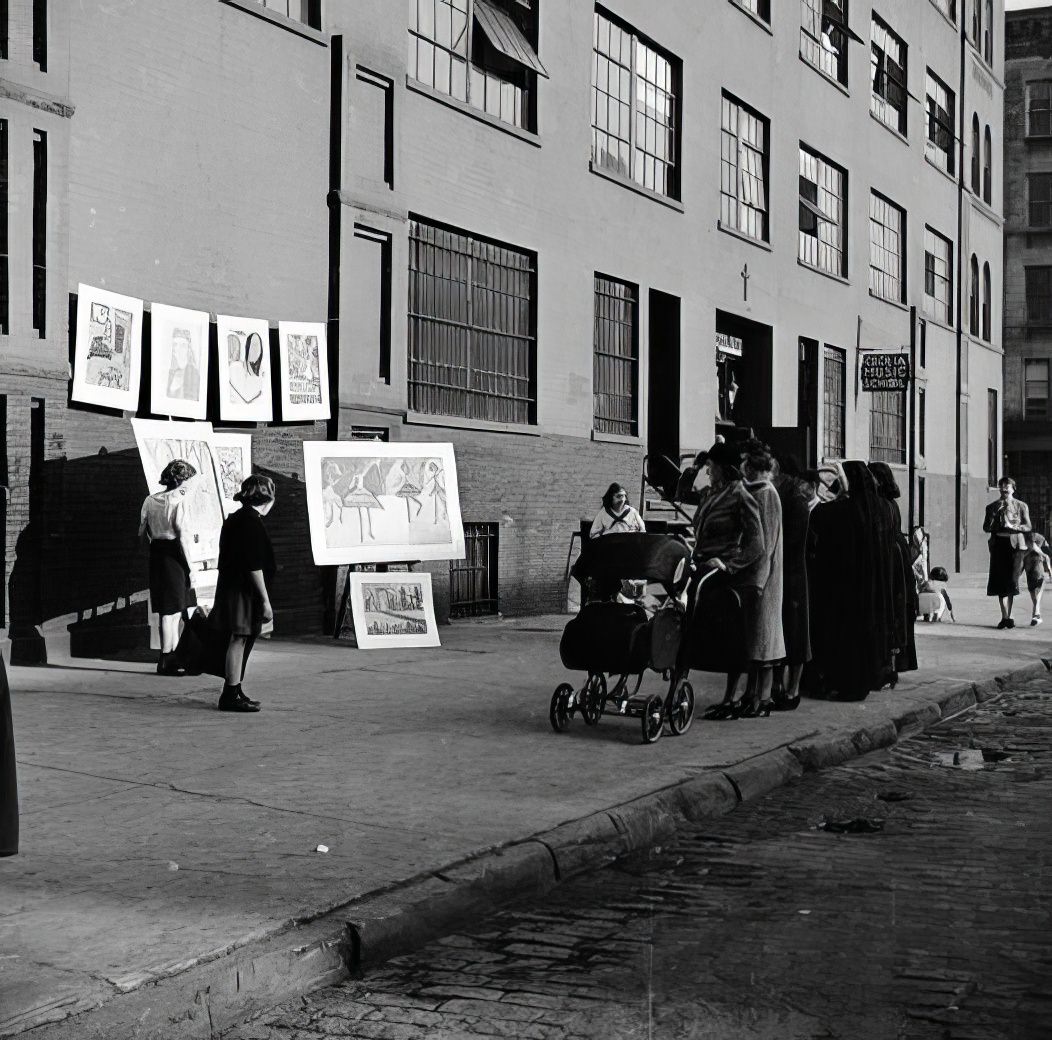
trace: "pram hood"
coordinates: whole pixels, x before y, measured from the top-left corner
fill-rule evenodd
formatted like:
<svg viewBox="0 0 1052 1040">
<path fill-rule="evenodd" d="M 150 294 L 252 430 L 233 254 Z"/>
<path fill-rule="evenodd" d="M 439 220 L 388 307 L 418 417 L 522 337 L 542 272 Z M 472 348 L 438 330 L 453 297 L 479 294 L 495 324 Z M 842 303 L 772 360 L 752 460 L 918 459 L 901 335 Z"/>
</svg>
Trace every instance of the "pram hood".
<svg viewBox="0 0 1052 1040">
<path fill-rule="evenodd" d="M 607 535 L 585 541 L 581 555 L 574 565 L 572 575 L 578 579 L 645 579 L 661 583 L 670 588 L 683 582 L 688 572 L 687 564 L 691 554 L 689 548 L 678 538 L 668 535 L 641 533 L 624 533 Z"/>
</svg>

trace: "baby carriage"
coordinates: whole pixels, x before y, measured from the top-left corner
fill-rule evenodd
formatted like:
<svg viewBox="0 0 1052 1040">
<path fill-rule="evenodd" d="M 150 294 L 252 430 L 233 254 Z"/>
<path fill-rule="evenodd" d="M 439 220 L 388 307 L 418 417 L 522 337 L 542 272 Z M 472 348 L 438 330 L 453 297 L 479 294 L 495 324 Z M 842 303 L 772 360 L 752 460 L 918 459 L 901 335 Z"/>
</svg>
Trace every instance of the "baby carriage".
<svg viewBox="0 0 1052 1040">
<path fill-rule="evenodd" d="M 673 736 L 685 733 L 693 720 L 695 699 L 681 647 L 688 614 L 686 590 L 690 575 L 690 549 L 681 539 L 661 534 L 610 534 L 587 543 L 572 572 L 578 580 L 612 590 L 624 579 L 642 579 L 661 584 L 665 601 L 650 611 L 642 603 L 607 600 L 587 603 L 565 627 L 560 645 L 560 657 L 565 668 L 588 673 L 580 691 L 568 682 L 559 685 L 552 696 L 549 717 L 554 731 L 563 732 L 578 711 L 586 724 L 594 727 L 605 713 L 639 719 L 644 743 L 653 743 L 661 737 L 666 720 Z M 661 673 L 668 682 L 667 696 L 639 692 L 647 669 Z M 632 676 L 636 683 L 629 693 Z"/>
</svg>

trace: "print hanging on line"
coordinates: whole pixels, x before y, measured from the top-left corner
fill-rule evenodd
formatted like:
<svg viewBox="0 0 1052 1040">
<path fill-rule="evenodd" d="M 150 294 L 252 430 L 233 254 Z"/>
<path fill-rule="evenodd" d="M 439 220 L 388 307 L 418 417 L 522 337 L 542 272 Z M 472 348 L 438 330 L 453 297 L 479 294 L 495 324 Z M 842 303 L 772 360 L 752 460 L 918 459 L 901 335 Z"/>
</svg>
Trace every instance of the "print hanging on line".
<svg viewBox="0 0 1052 1040">
<path fill-rule="evenodd" d="M 164 489 L 157 479 L 168 462 L 180 459 L 191 464 L 198 473 L 186 485 L 192 492 L 186 513 L 191 547 L 188 556 L 191 563 L 217 560 L 220 534 L 224 518 L 223 504 L 218 480 L 213 447 L 213 432 L 211 424 L 206 422 L 180 422 L 159 420 L 131 419 L 150 495 Z"/>
<path fill-rule="evenodd" d="M 209 353 L 208 349 L 209 313 L 152 303 L 151 311 L 151 411 L 157 414 L 204 420 L 206 416 Z"/>
<path fill-rule="evenodd" d="M 224 511 L 228 515 L 240 507 L 240 503 L 234 500 L 234 496 L 240 489 L 242 482 L 252 471 L 252 438 L 249 434 L 214 431 L 212 437 L 213 450 L 217 468 L 220 491 L 223 499 Z"/>
<path fill-rule="evenodd" d="M 326 325 L 321 323 L 279 322 L 280 385 L 282 400 L 282 420 L 295 420 L 329 419 Z"/>
<path fill-rule="evenodd" d="M 352 574 L 350 578 L 350 599 L 357 645 L 360 649 L 407 647 L 436 647 L 440 645 L 432 598 L 431 575 L 426 573 Z"/>
<path fill-rule="evenodd" d="M 273 408 L 271 382 L 270 330 L 267 320 L 218 315 L 217 320 L 218 354 L 219 410 L 221 418 L 228 421 L 256 421 L 269 422 L 273 420 Z"/>
<path fill-rule="evenodd" d="M 453 445 L 446 443 L 385 443 L 369 441 L 303 442 L 304 469 L 313 556 L 317 565 L 456 559 L 464 558 L 465 546 Z"/>
<path fill-rule="evenodd" d="M 142 301 L 81 283 L 78 287 L 77 320 L 72 399 L 83 403 L 133 412 L 137 411 L 141 376 Z"/>
</svg>

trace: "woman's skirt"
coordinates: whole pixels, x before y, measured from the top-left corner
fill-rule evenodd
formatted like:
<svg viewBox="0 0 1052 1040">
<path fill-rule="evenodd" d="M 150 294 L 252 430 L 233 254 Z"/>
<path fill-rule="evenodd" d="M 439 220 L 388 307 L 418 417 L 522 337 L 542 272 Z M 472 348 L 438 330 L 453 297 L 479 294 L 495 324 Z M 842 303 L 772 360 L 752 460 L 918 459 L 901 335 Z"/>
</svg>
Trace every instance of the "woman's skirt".
<svg viewBox="0 0 1052 1040">
<path fill-rule="evenodd" d="M 259 636 L 263 625 L 263 614 L 262 603 L 254 586 L 246 575 L 219 572 L 214 605 L 210 619 L 217 628 L 233 635 Z"/>
<path fill-rule="evenodd" d="M 149 585 L 152 609 L 161 616 L 183 613 L 188 607 L 196 605 L 196 597 L 190 585 L 190 570 L 179 542 L 174 539 L 155 540 L 150 543 L 149 574 Z"/>
<path fill-rule="evenodd" d="M 1019 580 L 1022 569 L 1023 551 L 1013 548 L 1010 538 L 995 536 L 989 539 L 990 560 L 987 595 L 1002 597 L 1016 596 L 1020 594 Z"/>
</svg>

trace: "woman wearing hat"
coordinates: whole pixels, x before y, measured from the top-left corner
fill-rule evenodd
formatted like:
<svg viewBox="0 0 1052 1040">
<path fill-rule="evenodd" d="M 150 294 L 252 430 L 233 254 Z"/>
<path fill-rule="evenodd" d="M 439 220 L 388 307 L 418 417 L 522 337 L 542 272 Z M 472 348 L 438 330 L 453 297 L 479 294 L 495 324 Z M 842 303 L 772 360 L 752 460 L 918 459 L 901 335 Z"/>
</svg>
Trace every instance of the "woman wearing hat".
<svg viewBox="0 0 1052 1040">
<path fill-rule="evenodd" d="M 234 498 L 242 506 L 224 521 L 220 539 L 217 588 L 212 623 L 229 634 L 225 665 L 225 683 L 218 705 L 220 711 L 247 713 L 260 711 L 259 702 L 246 697 L 241 687 L 249 653 L 257 637 L 273 627 L 273 614 L 268 589 L 276 570 L 272 545 L 262 521 L 274 505 L 275 487 L 272 478 L 253 474 L 246 478 Z"/>
<path fill-rule="evenodd" d="M 180 674 L 173 655 L 178 642 L 180 617 L 188 607 L 196 605 L 196 599 L 191 587 L 187 549 L 190 543 L 186 523 L 188 489 L 183 485 L 197 473 L 193 466 L 182 460 L 173 460 L 164 468 L 158 480 L 166 490 L 146 497 L 141 510 L 139 538 L 149 542 L 149 585 L 152 608 L 159 615 L 160 649 L 157 673 L 164 675 Z"/>
</svg>

